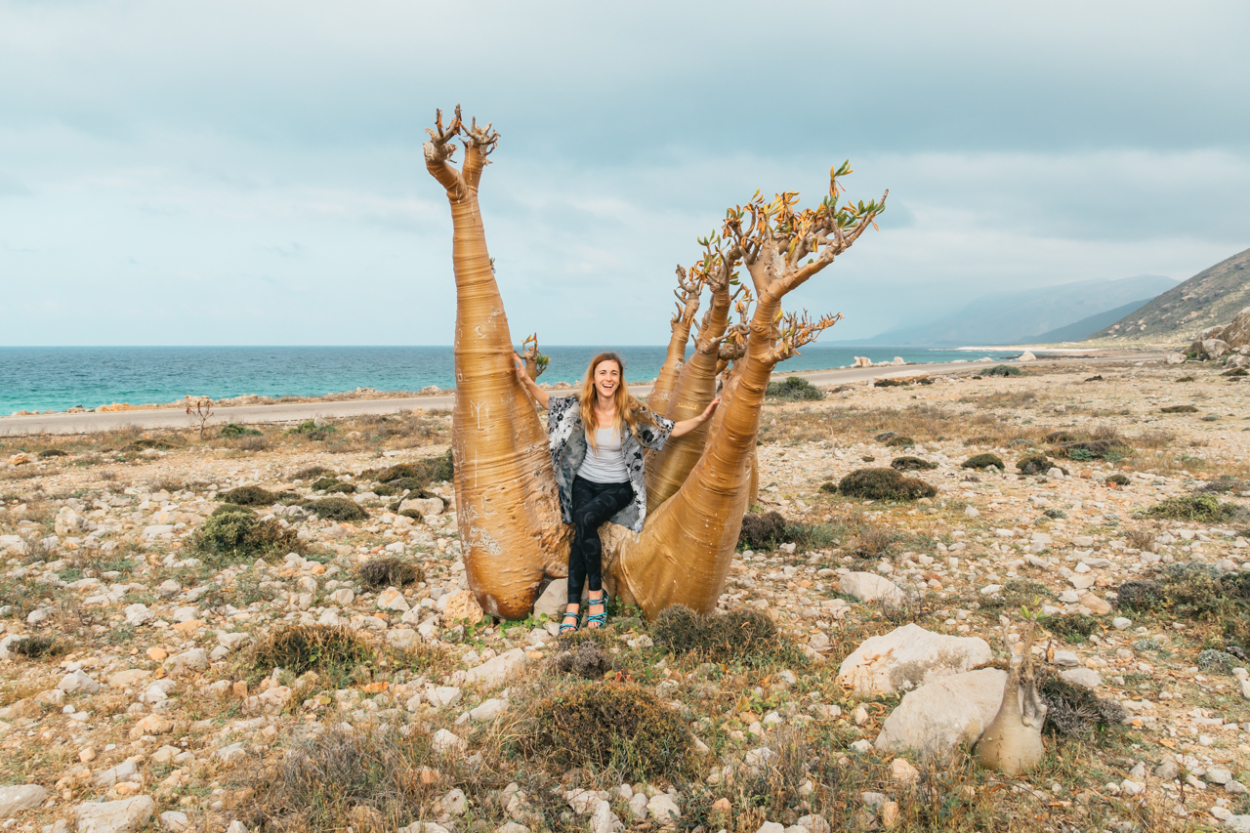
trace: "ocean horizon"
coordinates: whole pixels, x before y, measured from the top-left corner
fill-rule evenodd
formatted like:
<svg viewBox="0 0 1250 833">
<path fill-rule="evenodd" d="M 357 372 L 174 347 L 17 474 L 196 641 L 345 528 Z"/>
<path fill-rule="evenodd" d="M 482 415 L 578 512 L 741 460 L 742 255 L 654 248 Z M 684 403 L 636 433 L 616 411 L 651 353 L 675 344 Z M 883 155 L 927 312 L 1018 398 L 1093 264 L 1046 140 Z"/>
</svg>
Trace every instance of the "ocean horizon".
<svg viewBox="0 0 1250 833">
<path fill-rule="evenodd" d="M 455 387 L 452 346 L 361 347 L 113 347 L 0 347 L 0 415 L 23 411 L 62 411 L 79 406 L 90 409 L 113 403 L 145 404 L 174 402 L 188 396 L 223 399 L 247 395 L 316 397 L 368 388 L 390 392 L 414 392 L 433 385 L 445 390 Z M 919 347 L 811 345 L 773 371 L 777 377 L 793 371 L 829 369 L 851 365 L 855 356 L 865 356 L 877 363 L 899 357 L 915 363 L 970 361 L 986 356 L 1000 361 L 1018 355 L 1018 350 L 987 348 L 984 353 Z M 666 356 L 666 346 L 611 346 L 543 345 L 543 350 L 552 360 L 539 382 L 579 382 L 591 358 L 600 351 L 614 350 L 624 358 L 627 381 L 635 383 L 654 380 Z"/>
</svg>

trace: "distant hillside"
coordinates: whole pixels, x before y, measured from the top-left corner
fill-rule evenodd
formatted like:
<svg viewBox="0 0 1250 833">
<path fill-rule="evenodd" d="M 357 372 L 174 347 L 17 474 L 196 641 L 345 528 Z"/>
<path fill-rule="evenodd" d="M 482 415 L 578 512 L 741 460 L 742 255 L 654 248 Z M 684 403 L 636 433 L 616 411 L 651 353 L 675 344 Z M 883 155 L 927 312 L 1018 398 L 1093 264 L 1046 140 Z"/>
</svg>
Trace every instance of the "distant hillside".
<svg viewBox="0 0 1250 833">
<path fill-rule="evenodd" d="M 957 312 L 921 325 L 896 328 L 867 340 L 866 344 L 912 345 L 982 345 L 1036 343 L 1041 335 L 1099 314 L 1122 308 L 1172 289 L 1177 281 L 1166 277 L 1145 275 L 1121 280 L 1091 280 L 1022 291 L 997 293 L 979 298 Z"/>
<path fill-rule="evenodd" d="M 1090 338 L 1123 342 L 1166 342 L 1180 345 L 1191 342 L 1203 328 L 1229 322 L 1243 307 L 1250 306 L 1250 248 L 1205 270 L 1155 298 L 1148 304 Z"/>
<path fill-rule="evenodd" d="M 1069 325 L 1041 334 L 1033 338 L 1033 343 L 1044 344 L 1079 341 L 1084 339 L 1129 315 L 1149 303 L 1153 298 L 1145 298 L 1114 309 L 1088 317 Z"/>
</svg>

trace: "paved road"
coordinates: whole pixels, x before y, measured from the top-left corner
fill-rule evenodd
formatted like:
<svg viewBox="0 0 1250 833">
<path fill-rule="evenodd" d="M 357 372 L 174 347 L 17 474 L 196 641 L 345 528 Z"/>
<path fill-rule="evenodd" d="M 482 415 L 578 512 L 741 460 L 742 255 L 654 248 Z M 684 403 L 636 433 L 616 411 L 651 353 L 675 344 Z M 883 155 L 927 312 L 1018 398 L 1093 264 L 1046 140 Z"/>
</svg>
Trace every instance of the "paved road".
<svg viewBox="0 0 1250 833">
<path fill-rule="evenodd" d="M 318 417 L 345 417 L 395 413 L 405 409 L 447 410 L 453 406 L 453 395 L 439 395 L 390 399 L 354 400 L 228 407 L 215 410 L 212 424 L 282 423 L 297 422 Z M 117 412 L 37 415 L 0 417 L 0 436 L 46 433 L 62 434 L 104 432 L 132 425 L 142 429 L 191 427 L 191 422 L 182 410 L 169 408 Z M 829 385 L 888 377 L 965 372 L 982 365 L 971 362 L 941 363 L 785 373 L 784 369 L 774 373 L 774 377 L 800 376 L 816 384 Z M 1110 363 L 1162 359 L 1165 354 L 1136 354 L 1131 356 L 1111 357 L 1047 359 L 1038 361 L 1037 365 Z M 640 398 L 650 391 L 650 386 L 631 386 L 630 391 Z M 553 395 L 567 395 L 568 391 L 552 391 Z"/>
</svg>

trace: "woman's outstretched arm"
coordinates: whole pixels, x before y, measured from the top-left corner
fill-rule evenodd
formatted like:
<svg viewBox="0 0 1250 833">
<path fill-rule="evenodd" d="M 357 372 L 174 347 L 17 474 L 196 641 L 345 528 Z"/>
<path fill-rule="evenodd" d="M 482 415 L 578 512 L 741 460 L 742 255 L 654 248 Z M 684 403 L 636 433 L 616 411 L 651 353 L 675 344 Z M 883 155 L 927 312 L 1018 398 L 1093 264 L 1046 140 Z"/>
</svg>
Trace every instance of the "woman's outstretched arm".
<svg viewBox="0 0 1250 833">
<path fill-rule="evenodd" d="M 675 438 L 680 437 L 696 429 L 711 417 L 720 402 L 720 397 L 718 396 L 709 404 L 703 413 L 698 416 L 682 421 L 676 422 L 669 438 Z"/>
<path fill-rule="evenodd" d="M 525 362 L 514 351 L 514 360 L 519 381 L 524 385 L 535 400 L 543 409 L 547 409 L 549 405 L 549 394 L 538 386 L 527 374 Z"/>
</svg>

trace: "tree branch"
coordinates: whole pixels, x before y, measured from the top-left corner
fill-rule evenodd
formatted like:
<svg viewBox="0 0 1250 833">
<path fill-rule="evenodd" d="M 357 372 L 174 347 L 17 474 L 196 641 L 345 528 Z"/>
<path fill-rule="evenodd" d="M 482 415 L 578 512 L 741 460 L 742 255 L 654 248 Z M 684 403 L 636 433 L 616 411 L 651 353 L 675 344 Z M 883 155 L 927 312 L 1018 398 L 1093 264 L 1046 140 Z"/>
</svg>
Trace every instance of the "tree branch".
<svg viewBox="0 0 1250 833">
<path fill-rule="evenodd" d="M 465 185 L 460 174 L 451 163 L 456 149 L 452 142 L 460 133 L 463 127 L 460 112 L 460 106 L 456 105 L 455 116 L 448 126 L 444 128 L 441 110 L 436 110 L 436 128 L 425 128 L 431 139 L 423 144 L 423 149 L 428 171 L 445 189 L 452 200 L 458 201 L 464 197 Z"/>
</svg>

